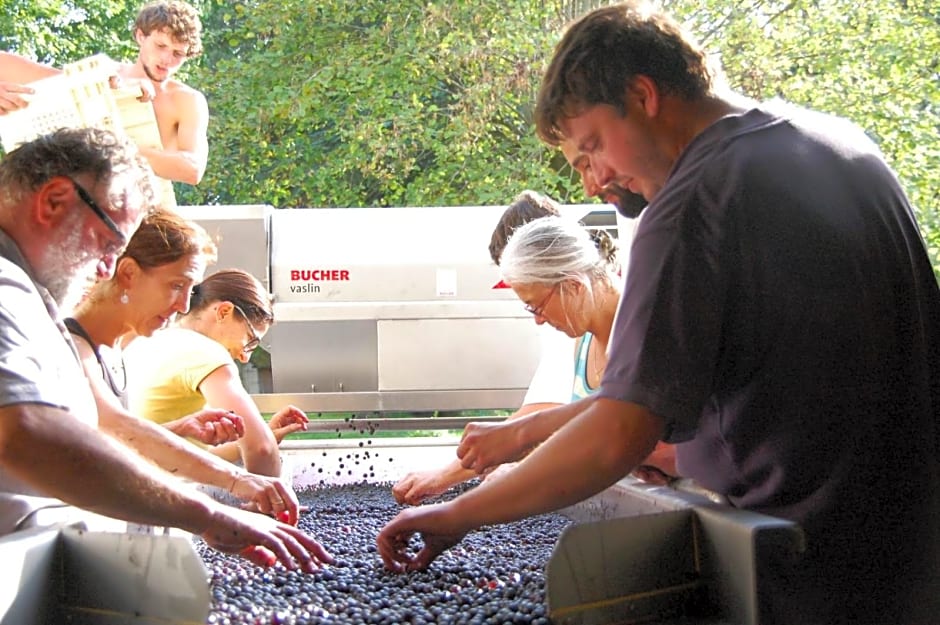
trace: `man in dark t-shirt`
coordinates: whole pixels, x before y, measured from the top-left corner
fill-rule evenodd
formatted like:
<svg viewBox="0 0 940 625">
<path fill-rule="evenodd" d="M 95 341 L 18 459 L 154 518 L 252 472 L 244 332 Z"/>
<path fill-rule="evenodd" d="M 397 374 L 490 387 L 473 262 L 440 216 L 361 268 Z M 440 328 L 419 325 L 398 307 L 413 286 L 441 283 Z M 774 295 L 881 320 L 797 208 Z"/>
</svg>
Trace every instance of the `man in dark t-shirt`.
<svg viewBox="0 0 940 625">
<path fill-rule="evenodd" d="M 600 392 L 602 397 L 636 403 L 664 419 L 667 440 L 679 443 L 679 472 L 728 497 L 734 505 L 799 522 L 807 535 L 807 552 L 797 564 L 772 566 L 763 574 L 779 578 L 779 595 L 766 602 L 767 622 L 864 622 L 875 613 L 901 615 L 925 589 L 916 585 L 940 565 L 935 548 L 937 509 L 935 332 L 940 320 L 935 279 L 903 192 L 869 140 L 849 124 L 821 115 L 772 105 L 722 117 L 689 143 L 637 230 L 631 253 L 631 270 L 614 334 L 618 336 Z"/>
<path fill-rule="evenodd" d="M 599 185 L 616 184 L 650 200 L 634 235 L 624 293 L 612 336 L 608 364 L 597 398 L 554 420 L 558 432 L 525 420 L 496 428 L 469 428 L 458 451 L 465 466 L 481 470 L 544 442 L 508 475 L 447 503 L 403 512 L 380 533 L 379 550 L 390 569 L 423 567 L 470 529 L 562 507 L 602 490 L 631 470 L 659 439 L 678 444 L 679 473 L 727 496 L 732 505 L 796 521 L 806 533 L 806 551 L 795 561 L 760 561 L 761 624 L 934 623 L 940 613 L 940 476 L 937 419 L 940 408 L 940 293 L 908 200 L 874 144 L 858 128 L 843 120 L 778 103 L 759 105 L 724 92 L 703 51 L 668 18 L 634 2 L 594 10 L 571 27 L 560 42 L 544 78 L 536 111 L 538 132 L 547 142 L 573 144 Z M 426 547 L 413 558 L 404 551 L 404 537 L 421 531 Z"/>
</svg>

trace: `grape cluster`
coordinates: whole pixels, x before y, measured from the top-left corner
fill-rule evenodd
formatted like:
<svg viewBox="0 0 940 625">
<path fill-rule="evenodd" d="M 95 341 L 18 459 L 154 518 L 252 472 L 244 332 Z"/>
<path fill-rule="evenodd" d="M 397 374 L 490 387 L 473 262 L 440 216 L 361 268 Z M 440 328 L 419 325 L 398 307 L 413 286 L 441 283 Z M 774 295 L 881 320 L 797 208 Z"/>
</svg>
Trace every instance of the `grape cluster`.
<svg viewBox="0 0 940 625">
<path fill-rule="evenodd" d="M 377 532 L 401 509 L 392 497 L 389 484 L 361 484 L 325 486 L 298 493 L 302 504 L 311 508 L 298 525 L 324 545 L 336 560 L 335 564 L 311 575 L 281 568 L 259 569 L 238 558 L 216 552 L 197 539 L 197 548 L 211 573 L 211 607 L 208 623 L 215 625 L 374 625 L 451 623 L 457 625 L 549 624 L 545 604 L 544 568 L 560 533 L 570 521 L 561 515 L 545 515 L 506 525 L 487 527 L 467 535 L 460 544 L 438 557 L 427 571 L 399 574 L 386 572 L 376 549 Z"/>
</svg>

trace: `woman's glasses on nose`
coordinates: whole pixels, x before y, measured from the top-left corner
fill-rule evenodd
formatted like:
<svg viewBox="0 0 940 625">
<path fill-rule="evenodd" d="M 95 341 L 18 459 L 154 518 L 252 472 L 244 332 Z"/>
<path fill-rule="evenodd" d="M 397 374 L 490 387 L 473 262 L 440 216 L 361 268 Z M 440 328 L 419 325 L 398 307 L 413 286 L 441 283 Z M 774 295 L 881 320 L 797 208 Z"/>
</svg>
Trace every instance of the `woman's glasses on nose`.
<svg viewBox="0 0 940 625">
<path fill-rule="evenodd" d="M 242 352 L 247 355 L 254 351 L 261 343 L 260 337 L 254 328 L 245 312 L 237 305 L 233 304 L 234 308 L 241 316 L 245 322 L 249 339 L 242 348 Z"/>
<path fill-rule="evenodd" d="M 525 310 L 535 316 L 543 316 L 544 309 L 554 294 L 560 283 L 556 283 L 550 290 L 540 304 L 534 307 L 530 305 L 525 305 Z"/>
</svg>

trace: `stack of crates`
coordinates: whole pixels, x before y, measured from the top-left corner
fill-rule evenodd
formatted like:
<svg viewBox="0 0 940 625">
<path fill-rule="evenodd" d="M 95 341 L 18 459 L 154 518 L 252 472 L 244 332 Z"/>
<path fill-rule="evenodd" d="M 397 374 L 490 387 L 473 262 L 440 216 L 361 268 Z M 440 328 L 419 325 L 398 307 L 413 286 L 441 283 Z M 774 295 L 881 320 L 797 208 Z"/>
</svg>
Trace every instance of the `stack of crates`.
<svg viewBox="0 0 940 625">
<path fill-rule="evenodd" d="M 110 78 L 116 74 L 117 63 L 104 55 L 97 55 L 66 65 L 62 74 L 29 83 L 36 93 L 24 97 L 30 102 L 28 106 L 0 117 L 0 143 L 5 151 L 9 152 L 21 144 L 63 127 L 97 127 L 125 134 L 139 147 L 162 149 L 162 143 L 152 104 L 137 100 L 140 92 L 137 86 L 113 89 L 110 85 Z M 154 176 L 156 194 L 160 204 L 169 209 L 177 206 L 171 181 Z"/>
</svg>

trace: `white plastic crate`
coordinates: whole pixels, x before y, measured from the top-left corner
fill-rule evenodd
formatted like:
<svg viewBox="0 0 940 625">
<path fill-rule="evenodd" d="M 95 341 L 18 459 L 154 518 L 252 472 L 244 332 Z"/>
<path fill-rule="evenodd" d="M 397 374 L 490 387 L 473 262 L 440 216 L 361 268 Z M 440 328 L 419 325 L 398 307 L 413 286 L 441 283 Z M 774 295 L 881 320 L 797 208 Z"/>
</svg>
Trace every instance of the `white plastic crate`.
<svg viewBox="0 0 940 625">
<path fill-rule="evenodd" d="M 66 65 L 63 73 L 30 83 L 36 93 L 23 96 L 30 105 L 0 117 L 0 143 L 7 152 L 37 137 L 64 127 L 97 127 L 125 134 L 140 147 L 161 148 L 162 144 L 152 104 L 138 101 L 139 90 L 135 88 L 111 89 L 110 77 L 116 74 L 117 63 L 101 53 Z M 154 176 L 157 187 L 155 191 L 163 206 L 171 209 L 177 205 L 171 181 Z"/>
</svg>

